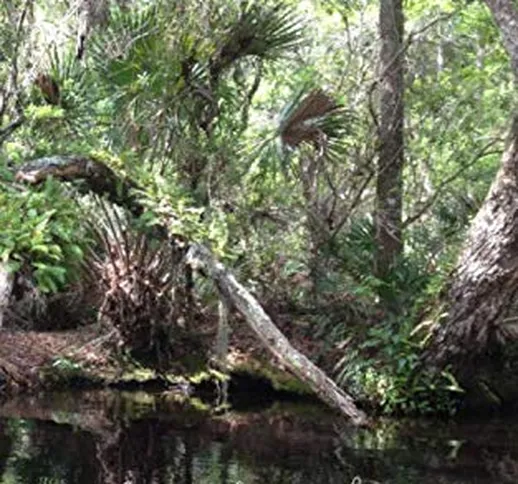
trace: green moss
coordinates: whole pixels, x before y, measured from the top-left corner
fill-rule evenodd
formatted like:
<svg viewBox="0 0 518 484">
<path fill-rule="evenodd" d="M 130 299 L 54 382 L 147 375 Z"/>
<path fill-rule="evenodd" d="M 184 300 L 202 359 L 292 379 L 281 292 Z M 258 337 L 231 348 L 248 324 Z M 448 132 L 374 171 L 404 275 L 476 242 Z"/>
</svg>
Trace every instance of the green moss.
<svg viewBox="0 0 518 484">
<path fill-rule="evenodd" d="M 124 373 L 118 378 L 119 382 L 124 383 L 144 383 L 151 382 L 157 380 L 158 376 L 155 370 L 147 368 L 132 368 L 134 369 L 124 371 Z"/>
<path fill-rule="evenodd" d="M 211 409 L 210 405 L 204 403 L 201 399 L 197 398 L 189 398 L 188 400 L 190 407 L 194 410 L 205 413 L 210 411 Z"/>
<path fill-rule="evenodd" d="M 40 379 L 43 383 L 52 384 L 65 384 L 73 379 L 84 378 L 88 378 L 85 370 L 81 363 L 68 358 L 59 356 L 59 357 L 54 358 L 50 364 L 41 368 L 39 374 Z"/>
<path fill-rule="evenodd" d="M 228 380 L 229 376 L 217 370 L 213 369 L 206 369 L 195 374 L 191 375 L 187 378 L 189 382 L 195 385 L 199 385 L 205 382 L 216 382 Z"/>
</svg>

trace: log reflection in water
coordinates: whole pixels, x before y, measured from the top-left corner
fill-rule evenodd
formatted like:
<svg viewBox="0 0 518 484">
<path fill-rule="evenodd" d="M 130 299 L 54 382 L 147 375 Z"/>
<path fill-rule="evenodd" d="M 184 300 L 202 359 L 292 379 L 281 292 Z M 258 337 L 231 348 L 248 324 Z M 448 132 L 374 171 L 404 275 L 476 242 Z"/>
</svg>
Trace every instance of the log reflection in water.
<svg viewBox="0 0 518 484">
<path fill-rule="evenodd" d="M 339 430 L 336 419 L 312 407 L 312 413 L 298 413 L 279 405 L 260 412 L 232 413 L 222 416 L 213 416 L 195 409 L 187 403 L 175 402 L 161 395 L 91 392 L 78 395 L 53 395 L 48 398 L 26 398 L 4 402 L 0 409 L 0 463 L 1 481 L 27 483 L 58 482 L 74 484 L 171 483 L 227 483 L 244 482 L 339 484 L 351 482 L 355 476 L 361 477 L 363 483 L 407 482 L 456 484 L 506 482 L 518 482 L 518 448 L 514 436 L 518 430 L 518 423 L 506 421 L 486 424 L 396 421 L 380 424 L 378 428 L 358 430 L 347 425 Z"/>
</svg>

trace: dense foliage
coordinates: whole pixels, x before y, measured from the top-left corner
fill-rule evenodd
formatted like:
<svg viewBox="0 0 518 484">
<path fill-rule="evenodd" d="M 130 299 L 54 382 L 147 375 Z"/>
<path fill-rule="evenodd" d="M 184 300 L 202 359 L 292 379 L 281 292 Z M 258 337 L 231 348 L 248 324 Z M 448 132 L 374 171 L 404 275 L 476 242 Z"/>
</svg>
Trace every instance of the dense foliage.
<svg viewBox="0 0 518 484">
<path fill-rule="evenodd" d="M 57 0 L 7 1 L 0 5 L 0 175 L 0 256 L 16 270 L 29 263 L 43 291 L 59 291 L 77 275 L 77 266 L 95 239 L 83 221 L 92 201 L 72 202 L 71 188 L 49 182 L 35 190 L 20 185 L 12 178 L 17 166 L 31 159 L 57 154 L 85 154 L 104 161 L 119 174 L 133 178 L 142 188 L 138 195 L 147 208 L 141 220 L 147 227 L 166 221 L 171 232 L 209 243 L 268 307 L 298 315 L 309 337 L 321 342 L 321 357 L 342 383 L 355 386 L 358 395 L 389 412 L 450 411 L 458 387 L 449 373 L 432 377 L 420 365 L 418 356 L 423 332 L 415 331 L 416 324 L 434 320 L 437 298 L 459 250 L 467 225 L 481 204 L 495 173 L 513 89 L 507 60 L 486 8 L 479 2 L 406 1 L 405 63 L 406 143 L 404 181 L 404 253 L 386 280 L 377 279 L 372 271 L 375 246 L 373 219 L 377 151 L 377 100 L 378 66 L 377 2 L 259 1 L 154 1 L 106 2 L 110 10 L 92 19 L 84 59 L 76 60 L 75 21 L 67 2 Z M 90 210 L 90 220 L 100 215 Z"/>
</svg>

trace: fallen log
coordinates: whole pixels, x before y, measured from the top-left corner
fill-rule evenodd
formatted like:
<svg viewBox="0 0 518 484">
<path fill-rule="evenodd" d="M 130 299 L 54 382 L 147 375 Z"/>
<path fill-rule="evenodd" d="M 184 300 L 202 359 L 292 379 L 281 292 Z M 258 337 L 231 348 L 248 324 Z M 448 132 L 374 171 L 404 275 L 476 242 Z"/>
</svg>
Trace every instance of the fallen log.
<svg viewBox="0 0 518 484">
<path fill-rule="evenodd" d="M 189 245 L 186 258 L 187 263 L 194 268 L 201 269 L 213 280 L 224 302 L 233 305 L 244 317 L 251 328 L 266 348 L 299 378 L 313 389 L 317 396 L 349 418 L 356 425 L 365 425 L 368 417 L 355 405 L 354 400 L 340 388 L 319 368 L 304 355 L 294 348 L 283 334 L 275 325 L 258 302 L 235 278 L 221 263 L 215 260 L 208 248 L 194 243 Z M 52 157 L 35 160 L 22 166 L 16 176 L 17 180 L 33 184 L 40 183 L 49 176 L 59 179 L 71 181 L 77 178 L 82 179 L 91 191 L 100 195 L 105 194 L 114 202 L 123 205 L 135 214 L 141 213 L 143 208 L 132 194 L 132 188 L 139 188 L 136 184 L 128 180 L 120 180 L 111 169 L 99 161 L 77 156 L 54 156 Z"/>
<path fill-rule="evenodd" d="M 105 196 L 113 203 L 126 207 L 134 216 L 142 215 L 143 209 L 134 195 L 134 190 L 139 187 L 133 182 L 116 174 L 110 167 L 98 160 L 77 155 L 62 156 L 58 155 L 36 159 L 26 163 L 19 167 L 15 177 L 16 181 L 29 183 L 35 185 L 41 183 L 50 177 L 64 181 L 74 181 L 83 180 L 88 191 Z"/>
</svg>

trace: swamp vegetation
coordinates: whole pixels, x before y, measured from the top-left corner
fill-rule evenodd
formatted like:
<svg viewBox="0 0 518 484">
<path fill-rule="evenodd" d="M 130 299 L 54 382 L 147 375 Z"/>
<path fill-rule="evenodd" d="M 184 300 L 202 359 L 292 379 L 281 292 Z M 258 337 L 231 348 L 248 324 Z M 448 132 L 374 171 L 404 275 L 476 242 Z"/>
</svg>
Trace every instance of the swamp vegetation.
<svg viewBox="0 0 518 484">
<path fill-rule="evenodd" d="M 518 262 L 518 125 L 514 95 L 518 73 L 518 8 L 513 1 L 316 1 L 5 0 L 0 7 L 0 371 L 2 395 L 39 391 L 47 386 L 132 387 L 145 385 L 178 390 L 186 396 L 209 389 L 225 409 L 229 390 L 248 380 L 249 391 L 317 396 L 359 426 L 369 425 L 368 415 L 452 415 L 460 410 L 513 408 L 518 396 L 516 369 Z"/>
</svg>

